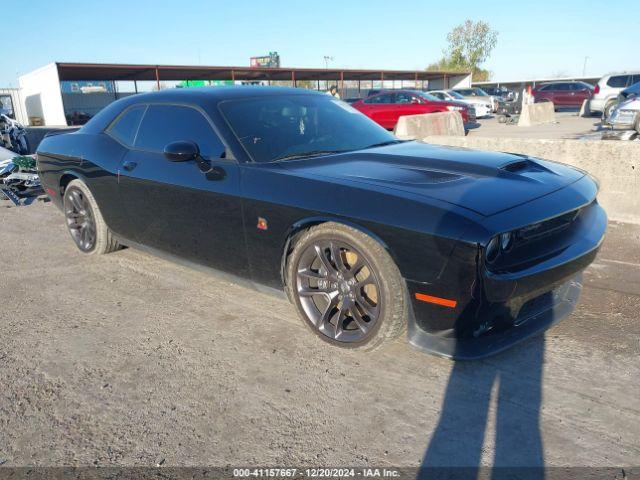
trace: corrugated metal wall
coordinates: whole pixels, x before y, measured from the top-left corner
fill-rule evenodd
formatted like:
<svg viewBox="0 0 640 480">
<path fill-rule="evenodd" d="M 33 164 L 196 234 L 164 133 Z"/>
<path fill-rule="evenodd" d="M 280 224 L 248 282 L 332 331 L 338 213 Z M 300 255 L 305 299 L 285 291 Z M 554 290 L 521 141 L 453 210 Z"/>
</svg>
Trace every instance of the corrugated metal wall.
<svg viewBox="0 0 640 480">
<path fill-rule="evenodd" d="M 20 93 L 20 89 L 16 88 L 0 88 L 0 97 L 4 97 L 8 96 L 11 100 L 11 106 L 14 112 L 15 119 L 24 125 L 28 125 L 28 120 L 23 101 Z"/>
</svg>

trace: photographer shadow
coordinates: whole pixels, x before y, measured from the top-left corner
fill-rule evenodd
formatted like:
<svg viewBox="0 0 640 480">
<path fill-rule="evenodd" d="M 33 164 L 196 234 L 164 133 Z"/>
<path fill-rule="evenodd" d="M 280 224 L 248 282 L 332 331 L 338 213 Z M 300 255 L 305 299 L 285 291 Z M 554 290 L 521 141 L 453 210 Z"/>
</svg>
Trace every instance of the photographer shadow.
<svg viewBox="0 0 640 480">
<path fill-rule="evenodd" d="M 418 476 L 419 479 L 474 479 L 479 477 L 497 479 L 505 478 L 539 480 L 544 478 L 544 454 L 539 422 L 545 342 L 541 335 L 509 351 L 484 361 L 456 362 L 451 372 L 442 406 L 441 416 L 424 455 Z M 493 397 L 495 401 L 495 432 L 488 430 L 487 425 Z M 490 465 L 493 456 L 492 467 L 482 467 L 483 463 Z M 486 454 L 492 450 L 494 455 Z"/>
</svg>

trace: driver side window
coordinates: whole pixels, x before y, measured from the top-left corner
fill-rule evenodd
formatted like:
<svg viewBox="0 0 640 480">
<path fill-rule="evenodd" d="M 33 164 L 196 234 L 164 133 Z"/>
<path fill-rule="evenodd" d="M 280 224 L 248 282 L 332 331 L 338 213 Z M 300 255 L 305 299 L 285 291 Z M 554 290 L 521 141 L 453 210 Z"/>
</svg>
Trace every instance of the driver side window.
<svg viewBox="0 0 640 480">
<path fill-rule="evenodd" d="M 186 106 L 170 105 L 157 105 L 149 106 L 142 120 L 135 142 L 135 147 L 142 150 L 162 152 L 167 144 L 177 141 L 190 141 L 197 144 L 204 158 L 220 158 L 224 151 L 224 146 L 203 114 L 194 108 Z"/>
<path fill-rule="evenodd" d="M 390 94 L 380 94 L 365 100 L 365 103 L 370 104 L 388 104 L 393 103 L 392 95 Z"/>
</svg>

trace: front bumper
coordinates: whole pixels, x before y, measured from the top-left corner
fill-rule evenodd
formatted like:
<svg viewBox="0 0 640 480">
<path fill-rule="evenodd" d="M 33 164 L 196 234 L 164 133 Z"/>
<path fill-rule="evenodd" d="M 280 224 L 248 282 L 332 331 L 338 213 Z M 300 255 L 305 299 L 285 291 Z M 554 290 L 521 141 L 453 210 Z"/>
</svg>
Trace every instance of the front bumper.
<svg viewBox="0 0 640 480">
<path fill-rule="evenodd" d="M 424 351 L 456 360 L 475 360 L 487 357 L 503 351 L 527 339 L 542 333 L 559 321 L 571 314 L 575 307 L 582 289 L 582 275 L 578 274 L 550 290 L 535 297 L 524 304 L 514 321 L 512 327 L 493 332 L 489 331 L 475 338 L 458 338 L 428 333 L 418 327 L 415 321 L 410 322 L 408 328 L 408 337 L 411 344 Z"/>
<path fill-rule="evenodd" d="M 609 119 L 607 123 L 614 128 L 621 129 L 631 129 L 635 128 L 640 112 L 635 110 L 620 110 L 616 109 Z"/>
<path fill-rule="evenodd" d="M 492 355 L 543 331 L 572 312 L 581 290 L 581 272 L 594 260 L 603 240 L 607 222 L 606 214 L 595 200 L 595 184 L 584 176 L 582 181 L 577 182 L 571 197 L 575 208 L 579 210 L 565 229 L 551 231 L 547 236 L 513 249 L 514 263 L 509 259 L 498 267 L 489 267 L 479 246 L 465 244 L 453 254 L 439 284 L 407 281 L 407 286 L 412 299 L 413 314 L 409 323 L 409 342 L 420 349 L 446 357 L 464 360 L 476 359 Z M 562 198 L 568 198 L 568 193 L 561 191 L 515 209 L 510 215 L 497 215 L 487 222 L 501 224 L 507 216 L 531 218 L 527 211 L 549 211 L 548 202 L 557 203 Z M 431 304 L 419 300 L 418 293 L 456 300 L 455 306 Z M 578 191 L 585 195 L 589 203 L 580 205 Z M 496 228 L 492 231 L 503 231 L 507 229 Z"/>
<path fill-rule="evenodd" d="M 475 107 L 476 113 L 476 117 L 479 118 L 484 118 L 490 116 L 492 112 L 491 108 L 487 105 L 483 106 L 477 106 Z"/>
</svg>

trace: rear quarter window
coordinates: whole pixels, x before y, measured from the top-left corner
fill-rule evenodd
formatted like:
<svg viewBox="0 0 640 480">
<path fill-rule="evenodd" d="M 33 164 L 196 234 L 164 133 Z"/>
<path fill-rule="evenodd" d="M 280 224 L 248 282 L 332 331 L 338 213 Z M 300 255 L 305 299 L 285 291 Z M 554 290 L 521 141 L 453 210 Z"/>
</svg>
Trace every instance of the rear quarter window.
<svg viewBox="0 0 640 480">
<path fill-rule="evenodd" d="M 126 145 L 133 146 L 140 123 L 147 106 L 142 105 L 132 107 L 126 110 L 120 115 L 114 121 L 107 130 L 107 133 L 121 142 Z"/>
<path fill-rule="evenodd" d="M 629 75 L 617 75 L 609 78 L 607 82 L 607 86 L 614 88 L 623 88 L 627 86 L 628 85 Z"/>
</svg>

